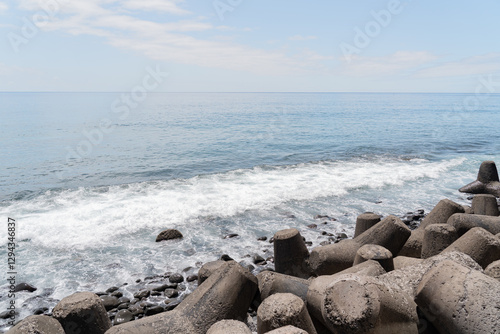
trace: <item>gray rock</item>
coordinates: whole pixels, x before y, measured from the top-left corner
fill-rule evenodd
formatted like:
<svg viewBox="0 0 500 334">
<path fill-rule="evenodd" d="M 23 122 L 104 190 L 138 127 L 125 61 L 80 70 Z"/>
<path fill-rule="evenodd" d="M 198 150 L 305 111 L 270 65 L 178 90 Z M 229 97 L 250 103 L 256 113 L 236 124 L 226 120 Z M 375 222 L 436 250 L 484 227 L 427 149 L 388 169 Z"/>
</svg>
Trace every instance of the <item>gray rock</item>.
<svg viewBox="0 0 500 334">
<path fill-rule="evenodd" d="M 37 290 L 37 288 L 27 283 L 20 283 L 15 286 L 14 292 L 18 292 L 23 291 L 33 292 Z"/>
<path fill-rule="evenodd" d="M 114 325 L 118 325 L 121 324 L 134 320 L 134 315 L 128 310 L 122 309 L 116 313 L 114 320 Z"/>
<path fill-rule="evenodd" d="M 6 333 L 11 334 L 65 334 L 62 326 L 58 321 L 51 317 L 39 315 L 34 315 L 26 318 L 17 324 Z"/>
<path fill-rule="evenodd" d="M 106 310 L 108 311 L 118 306 L 120 303 L 118 299 L 118 298 L 112 296 L 104 295 L 105 296 L 100 296 L 100 298 Z"/>
<path fill-rule="evenodd" d="M 159 241 L 178 239 L 183 238 L 183 237 L 182 233 L 175 229 L 168 229 L 163 231 L 157 236 L 156 241 L 157 242 L 161 242 Z"/>
<path fill-rule="evenodd" d="M 169 280 L 172 283 L 181 283 L 185 280 L 184 279 L 183 275 L 178 273 L 173 273 L 175 274 L 170 275 Z"/>
</svg>

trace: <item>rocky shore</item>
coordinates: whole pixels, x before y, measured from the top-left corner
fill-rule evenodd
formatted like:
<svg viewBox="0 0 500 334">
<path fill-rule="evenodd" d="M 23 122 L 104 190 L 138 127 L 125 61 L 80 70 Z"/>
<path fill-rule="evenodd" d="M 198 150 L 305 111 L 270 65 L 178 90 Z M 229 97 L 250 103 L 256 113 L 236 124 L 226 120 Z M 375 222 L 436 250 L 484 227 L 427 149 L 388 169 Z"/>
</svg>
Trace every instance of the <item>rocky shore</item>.
<svg viewBox="0 0 500 334">
<path fill-rule="evenodd" d="M 481 165 L 477 180 L 459 190 L 474 194 L 468 207 L 446 199 L 441 200 L 427 216 L 421 209 L 400 217 L 393 216 L 381 217 L 373 213 L 363 213 L 357 217 L 354 238 L 341 234 L 335 235 L 325 232 L 322 244 L 312 249 L 297 229 L 279 230 L 271 239 L 259 238 L 259 242 L 273 242 L 274 254 L 255 255 L 235 261 L 228 255 L 222 255 L 218 260 L 204 264 L 199 270 L 188 268 L 179 273 L 167 273 L 111 287 L 105 291 L 79 292 L 55 302 L 53 308 L 40 308 L 9 330 L 9 334 L 32 333 L 146 334 L 185 333 L 203 334 L 238 333 L 312 333 L 316 334 L 337 333 L 485 333 L 497 333 L 500 327 L 500 215 L 499 208 L 500 184 L 495 163 L 488 160 Z M 160 233 L 156 241 L 163 242 L 182 237 L 180 231 L 168 230 Z M 16 288 L 35 292 L 35 287 L 25 284 Z M 335 219 L 320 215 L 315 218 L 322 222 Z M 321 229 L 316 223 L 307 228 Z M 5 312 L 0 317 L 10 317 Z"/>
</svg>

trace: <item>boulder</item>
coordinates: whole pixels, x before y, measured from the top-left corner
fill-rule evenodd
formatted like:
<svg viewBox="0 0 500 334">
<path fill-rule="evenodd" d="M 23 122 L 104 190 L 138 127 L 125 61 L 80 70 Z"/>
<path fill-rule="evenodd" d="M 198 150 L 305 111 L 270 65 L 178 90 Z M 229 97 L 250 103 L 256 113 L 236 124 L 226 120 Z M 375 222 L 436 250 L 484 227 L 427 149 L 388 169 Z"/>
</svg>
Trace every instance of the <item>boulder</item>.
<svg viewBox="0 0 500 334">
<path fill-rule="evenodd" d="M 8 331 L 7 334 L 65 334 L 63 328 L 59 322 L 55 319 L 51 317 L 47 316 L 39 315 L 32 315 L 24 319 L 17 324 Z"/>
<path fill-rule="evenodd" d="M 175 229 L 168 229 L 161 232 L 158 235 L 156 239 L 156 242 L 161 242 L 159 241 L 178 239 L 183 238 L 183 237 L 182 233 Z"/>
</svg>

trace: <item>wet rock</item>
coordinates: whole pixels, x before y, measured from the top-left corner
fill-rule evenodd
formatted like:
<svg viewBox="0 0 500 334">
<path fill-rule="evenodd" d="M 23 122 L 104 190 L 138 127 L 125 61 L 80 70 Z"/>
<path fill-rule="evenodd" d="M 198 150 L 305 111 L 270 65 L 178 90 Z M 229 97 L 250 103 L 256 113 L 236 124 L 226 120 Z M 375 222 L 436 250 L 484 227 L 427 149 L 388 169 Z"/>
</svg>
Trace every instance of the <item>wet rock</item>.
<svg viewBox="0 0 500 334">
<path fill-rule="evenodd" d="M 118 305 L 117 309 L 120 310 L 124 309 L 128 309 L 128 308 L 130 304 L 128 303 L 122 303 Z"/>
<path fill-rule="evenodd" d="M 33 292 L 37 290 L 37 288 L 27 283 L 20 283 L 15 286 L 14 292 L 18 292 L 23 291 Z"/>
<path fill-rule="evenodd" d="M 182 301 L 173 301 L 169 303 L 168 303 L 166 307 L 165 306 L 165 311 L 170 311 L 175 309 L 181 302 Z"/>
<path fill-rule="evenodd" d="M 178 273 L 173 273 L 175 274 L 170 275 L 169 280 L 172 283 L 181 283 L 185 280 L 184 279 L 183 275 Z"/>
<path fill-rule="evenodd" d="M 160 286 L 153 288 L 152 291 L 155 291 L 160 292 L 164 291 L 169 288 L 175 289 L 177 288 L 177 284 L 175 283 L 170 283 L 168 284 L 164 284 Z"/>
<path fill-rule="evenodd" d="M 130 303 L 130 299 L 126 297 L 120 297 L 118 300 L 120 304 L 123 303 Z"/>
<path fill-rule="evenodd" d="M 315 214 L 314 219 L 326 219 L 331 221 L 335 221 L 338 219 L 329 216 L 327 215 L 316 215 Z"/>
<path fill-rule="evenodd" d="M 266 264 L 266 260 L 261 256 L 257 254 L 253 256 L 253 263 L 258 265 L 262 265 Z"/>
<path fill-rule="evenodd" d="M 194 274 L 190 275 L 186 278 L 187 283 L 188 282 L 191 282 L 199 280 L 198 279 L 198 275 Z"/>
<path fill-rule="evenodd" d="M 151 290 L 142 290 L 138 292 L 137 291 L 134 295 L 133 294 L 134 298 L 140 299 L 149 297 L 151 292 L 149 291 Z"/>
<path fill-rule="evenodd" d="M 42 307 L 35 309 L 33 312 L 34 315 L 41 315 L 49 311 L 49 308 L 47 307 Z"/>
<path fill-rule="evenodd" d="M 156 241 L 157 242 L 161 242 L 159 241 L 178 239 L 183 238 L 183 237 L 182 233 L 175 229 L 168 229 L 163 231 L 157 236 Z"/>
<path fill-rule="evenodd" d="M 164 296 L 168 298 L 174 298 L 178 296 L 179 294 L 177 290 L 173 289 L 166 289 L 164 292 Z"/>
<path fill-rule="evenodd" d="M 260 236 L 262 237 L 258 237 L 257 240 L 260 241 L 266 241 L 267 239 L 267 237 L 265 236 Z"/>
<path fill-rule="evenodd" d="M 108 311 L 116 307 L 120 304 L 118 298 L 112 296 L 104 295 L 105 296 L 100 296 L 101 301 L 102 301 L 105 308 Z"/>
<path fill-rule="evenodd" d="M 318 227 L 317 224 L 310 224 L 306 226 L 311 229 L 316 229 Z"/>
<path fill-rule="evenodd" d="M 232 234 L 229 234 L 223 237 L 225 238 L 222 239 L 229 239 L 237 237 L 239 237 L 239 235 L 235 233 L 230 233 Z"/>
<path fill-rule="evenodd" d="M 112 293 L 111 292 L 111 296 L 118 298 L 122 297 L 123 295 L 123 293 L 119 291 L 116 291 Z"/>
<path fill-rule="evenodd" d="M 228 262 L 226 261 L 233 261 L 234 259 L 229 256 L 230 255 L 224 254 L 222 256 L 221 254 L 220 260 Z"/>
<path fill-rule="evenodd" d="M 147 307 L 144 313 L 147 316 L 149 316 L 161 313 L 165 311 L 166 310 L 162 307 L 158 305 L 157 306 L 153 306 L 148 308 Z"/>
<path fill-rule="evenodd" d="M 105 292 L 110 294 L 120 289 L 119 288 L 119 287 L 114 286 L 109 288 L 106 290 L 107 291 Z"/>
<path fill-rule="evenodd" d="M 134 320 L 134 315 L 129 311 L 125 309 L 122 309 L 116 313 L 113 324 L 116 325 L 122 324 L 130 321 Z"/>
</svg>

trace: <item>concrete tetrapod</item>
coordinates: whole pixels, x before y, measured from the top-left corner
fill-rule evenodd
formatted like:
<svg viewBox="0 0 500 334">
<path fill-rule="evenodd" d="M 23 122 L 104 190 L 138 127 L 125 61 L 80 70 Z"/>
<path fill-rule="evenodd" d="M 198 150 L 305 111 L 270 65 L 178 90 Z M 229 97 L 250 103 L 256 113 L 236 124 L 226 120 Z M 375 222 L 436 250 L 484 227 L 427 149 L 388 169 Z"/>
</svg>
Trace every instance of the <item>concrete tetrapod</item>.
<svg viewBox="0 0 500 334">
<path fill-rule="evenodd" d="M 324 289 L 324 293 L 321 303 L 321 313 L 324 324 L 334 333 L 355 334 L 375 333 L 380 334 L 418 333 L 418 318 L 415 304 L 410 296 L 400 290 L 391 287 L 380 282 L 375 277 L 360 276 L 353 274 L 336 275 Z"/>
<path fill-rule="evenodd" d="M 373 244 L 382 246 L 388 249 L 393 255 L 398 253 L 410 236 L 411 232 L 406 225 L 402 223 L 400 219 L 394 216 L 388 216 L 380 222 L 353 239 L 345 240 L 335 244 L 324 246 L 320 246 L 313 249 L 309 258 L 310 265 L 316 275 L 328 275 L 337 273 L 352 266 L 358 250 L 361 246 L 368 244 Z"/>
<path fill-rule="evenodd" d="M 307 262 L 309 255 L 308 250 L 302 237 L 297 229 L 287 229 L 276 232 L 274 236 L 274 254 L 275 268 L 276 272 L 302 278 L 309 278 L 311 271 Z"/>
<path fill-rule="evenodd" d="M 421 259 L 425 259 L 438 254 L 458 239 L 458 234 L 455 228 L 448 224 L 435 224 L 427 226 L 424 230 L 424 237 L 422 245 Z"/>
<path fill-rule="evenodd" d="M 483 268 L 485 268 L 492 262 L 500 259 L 500 241 L 492 234 L 484 229 L 479 227 L 475 227 L 470 230 L 444 250 L 443 253 L 453 251 L 458 251 L 467 254 Z"/>
<path fill-rule="evenodd" d="M 456 213 L 463 213 L 464 209 L 462 206 L 448 199 L 443 199 L 438 203 L 428 215 L 424 218 L 419 227 L 411 232 L 411 235 L 400 252 L 399 255 L 410 257 L 421 258 L 422 245 L 424 237 L 424 230 L 427 226 L 435 224 L 445 224 L 452 215 Z"/>
<path fill-rule="evenodd" d="M 479 169 L 478 175 L 476 180 L 461 188 L 458 190 L 461 192 L 477 194 L 490 194 L 500 198 L 500 185 L 499 178 L 495 162 L 491 161 L 483 161 Z"/>
<path fill-rule="evenodd" d="M 277 293 L 291 293 L 299 297 L 306 302 L 307 292 L 309 287 L 310 281 L 308 280 L 295 277 L 274 272 L 268 271 L 263 271 L 257 275 L 258 283 L 260 294 L 261 299 L 264 300 L 270 296 Z"/>
<path fill-rule="evenodd" d="M 234 261 L 228 261 L 210 276 L 172 311 L 163 313 L 113 327 L 105 334 L 169 334 L 178 333 L 205 334 L 212 325 L 220 320 L 229 319 L 245 319 L 247 311 L 257 291 L 257 279 L 246 269 Z"/>
<path fill-rule="evenodd" d="M 451 225 L 457 230 L 458 236 L 461 236 L 471 229 L 475 227 L 480 227 L 488 231 L 493 234 L 497 234 L 500 233 L 500 217 L 494 217 L 485 215 L 467 214 L 454 214 L 448 219 L 447 224 Z"/>
<path fill-rule="evenodd" d="M 278 293 L 266 298 L 259 307 L 257 313 L 257 328 L 258 334 L 262 334 L 287 325 L 292 325 L 302 329 L 311 334 L 316 334 L 316 331 L 303 300 L 293 294 L 285 293 Z"/>
<path fill-rule="evenodd" d="M 500 327 L 500 312 L 498 308 L 500 304 L 500 282 L 476 270 L 471 269 L 452 261 L 443 261 L 427 273 L 423 278 L 417 289 L 416 302 L 426 317 L 441 333 L 460 334 L 486 334 L 497 333 Z"/>
<path fill-rule="evenodd" d="M 281 327 L 277 329 L 276 329 L 266 333 L 268 334 L 308 334 L 307 332 L 301 329 L 294 326 L 289 325 L 287 326 Z"/>
<path fill-rule="evenodd" d="M 378 215 L 371 212 L 365 212 L 357 217 L 356 222 L 354 237 L 356 237 L 375 225 L 381 221 L 381 217 Z"/>
<path fill-rule="evenodd" d="M 377 245 L 368 244 L 363 246 L 358 249 L 357 254 L 354 261 L 354 265 L 362 263 L 369 260 L 373 260 L 379 263 L 384 269 L 387 272 L 394 270 L 394 266 L 392 253 L 384 247 Z"/>
<path fill-rule="evenodd" d="M 472 209 L 475 214 L 480 215 L 495 216 L 499 216 L 500 213 L 498 208 L 498 204 L 495 196 L 487 194 L 479 194 L 473 197 L 472 204 Z"/>
<path fill-rule="evenodd" d="M 489 264 L 484 271 L 485 274 L 491 277 L 496 279 L 496 280 L 500 281 L 500 259 Z"/>
<path fill-rule="evenodd" d="M 243 322 L 235 320 L 221 320 L 210 327 L 206 334 L 229 334 L 227 333 L 236 334 L 252 334 L 251 330 Z"/>
</svg>

